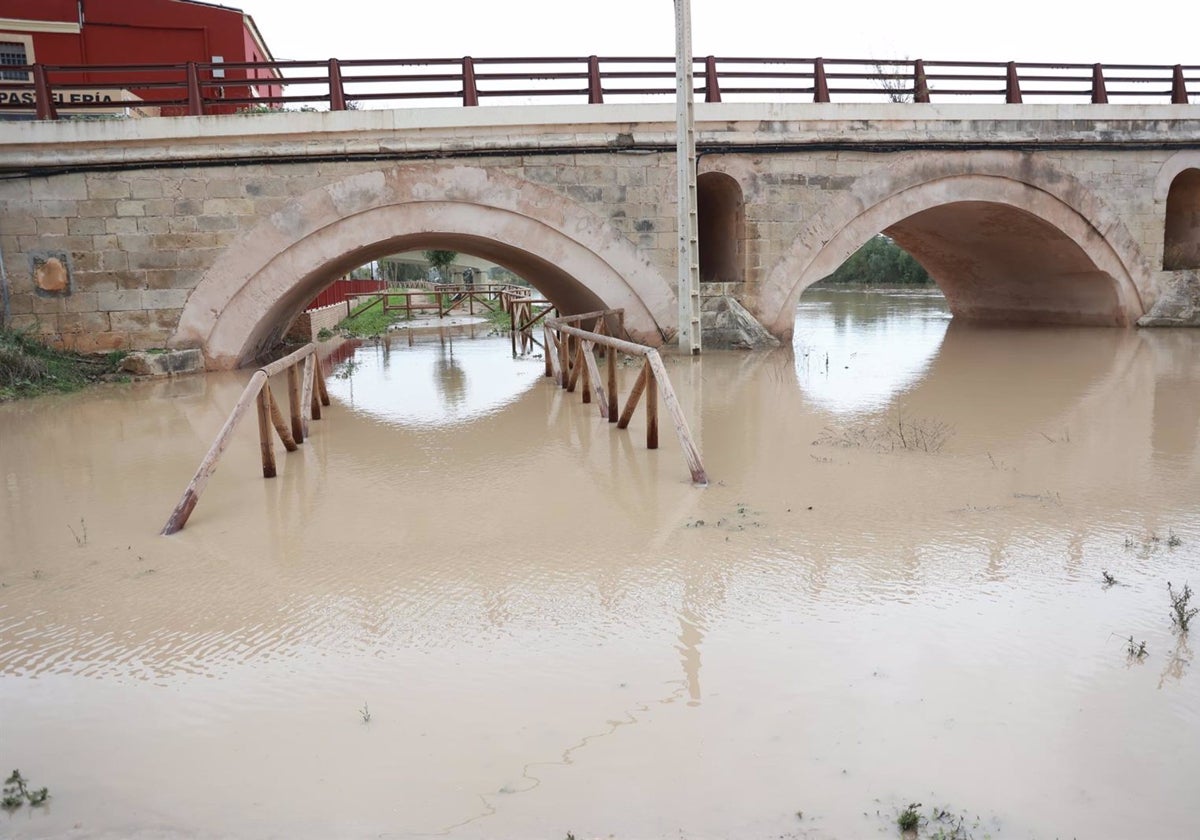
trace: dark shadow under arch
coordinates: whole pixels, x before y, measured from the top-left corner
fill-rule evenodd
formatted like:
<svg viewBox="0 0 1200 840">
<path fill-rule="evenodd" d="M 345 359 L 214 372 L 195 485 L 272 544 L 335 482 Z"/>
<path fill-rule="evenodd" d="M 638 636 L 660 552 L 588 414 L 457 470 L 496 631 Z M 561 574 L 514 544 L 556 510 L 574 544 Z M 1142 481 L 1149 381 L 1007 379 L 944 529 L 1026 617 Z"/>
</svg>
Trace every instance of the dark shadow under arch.
<svg viewBox="0 0 1200 840">
<path fill-rule="evenodd" d="M 743 283 L 745 278 L 745 204 L 740 184 L 733 178 L 725 173 L 713 171 L 699 174 L 697 178 L 697 210 L 700 282 Z"/>
<path fill-rule="evenodd" d="M 1200 268 L 1200 169 L 1186 169 L 1173 179 L 1167 197 L 1164 237 L 1163 270 L 1183 270 Z"/>
</svg>

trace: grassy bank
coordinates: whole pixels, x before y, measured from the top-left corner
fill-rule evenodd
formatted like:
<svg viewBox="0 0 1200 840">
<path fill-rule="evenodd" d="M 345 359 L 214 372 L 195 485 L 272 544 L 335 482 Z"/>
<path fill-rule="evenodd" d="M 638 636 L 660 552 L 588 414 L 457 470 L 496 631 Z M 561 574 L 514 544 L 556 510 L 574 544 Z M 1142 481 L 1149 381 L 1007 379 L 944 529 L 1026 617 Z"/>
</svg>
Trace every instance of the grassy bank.
<svg viewBox="0 0 1200 840">
<path fill-rule="evenodd" d="M 28 333 L 0 328 L 0 401 L 36 396 L 47 393 L 74 391 L 100 380 L 106 375 L 114 373 L 124 355 L 122 351 L 104 356 L 88 356 L 51 349 L 38 341 Z"/>
</svg>

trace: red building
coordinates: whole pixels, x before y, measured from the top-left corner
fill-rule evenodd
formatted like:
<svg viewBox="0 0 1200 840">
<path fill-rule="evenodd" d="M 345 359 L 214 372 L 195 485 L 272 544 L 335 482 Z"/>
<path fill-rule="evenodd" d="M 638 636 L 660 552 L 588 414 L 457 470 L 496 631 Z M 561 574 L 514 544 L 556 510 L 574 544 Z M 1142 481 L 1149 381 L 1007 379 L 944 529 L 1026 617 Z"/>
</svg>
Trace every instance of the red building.
<svg viewBox="0 0 1200 840">
<path fill-rule="evenodd" d="M 219 65 L 274 60 L 251 16 L 237 9 L 193 0 L 0 0 L 0 103 L 33 105 L 33 80 L 29 71 L 1 69 L 21 65 L 45 64 L 56 107 L 65 110 L 91 96 L 128 98 L 129 93 L 148 103 L 186 100 L 186 63 L 196 62 L 207 94 L 227 99 L 250 99 L 281 94 L 280 74 L 272 69 L 223 68 Z M 176 65 L 173 70 L 104 72 L 54 69 L 118 65 L 124 66 L 149 64 Z M 209 106 L 209 112 L 229 112 L 247 105 Z M 159 88 L 139 87 L 137 83 L 168 82 L 172 85 Z M 162 114 L 185 113 L 185 108 L 165 106 Z M 234 84 L 257 79 L 253 84 Z"/>
</svg>

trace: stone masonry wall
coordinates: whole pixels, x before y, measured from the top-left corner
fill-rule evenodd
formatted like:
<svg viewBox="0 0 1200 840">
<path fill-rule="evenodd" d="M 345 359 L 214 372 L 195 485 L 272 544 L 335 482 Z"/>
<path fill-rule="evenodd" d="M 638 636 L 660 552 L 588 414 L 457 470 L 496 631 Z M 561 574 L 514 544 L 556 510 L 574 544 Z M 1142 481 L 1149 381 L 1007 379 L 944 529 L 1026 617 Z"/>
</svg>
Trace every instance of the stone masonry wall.
<svg viewBox="0 0 1200 840">
<path fill-rule="evenodd" d="M 276 115 L 256 119 L 189 118 L 100 123 L 36 124 L 0 138 L 0 170 L 45 172 L 103 164 L 106 170 L 0 178 L 0 246 L 9 292 L 10 325 L 36 331 L 52 343 L 86 352 L 163 346 L 170 340 L 190 293 L 221 254 L 258 223 L 305 193 L 356 174 L 410 164 L 345 158 L 351 152 L 412 155 L 416 165 L 453 151 L 453 165 L 478 166 L 551 188 L 611 225 L 664 277 L 673 279 L 676 244 L 672 109 L 655 106 L 590 106 L 573 109 L 481 109 Z M 1141 299 L 1147 309 L 1172 277 L 1161 269 L 1165 197 L 1154 181 L 1173 154 L 1200 154 L 1160 147 L 1163 137 L 1200 148 L 1200 107 L 1004 106 L 1003 118 L 980 119 L 978 110 L 957 114 L 950 106 L 714 106 L 697 107 L 700 171 L 725 171 L 742 186 L 746 218 L 744 283 L 721 286 L 761 318 L 760 302 L 778 306 L 779 293 L 762 286 L 803 237 L 820 239 L 833 214 L 854 206 L 864 187 L 959 159 L 969 167 L 1005 169 L 1010 178 L 1044 178 L 1047 190 L 1060 189 L 1063 178 L 1073 179 L 1104 217 L 1097 222 L 1104 236 L 1124 236 Z M 1041 145 L 1035 152 L 924 150 L 932 140 L 948 144 Z M 234 154 L 254 156 L 254 161 L 225 161 Z M 859 138 L 874 148 L 853 148 Z"/>
<path fill-rule="evenodd" d="M 0 245 L 9 282 L 11 327 L 35 331 L 54 345 L 84 352 L 161 347 L 171 338 L 188 295 L 219 255 L 261 220 L 285 206 L 290 199 L 325 184 L 380 167 L 369 163 L 307 164 L 194 167 L 162 170 L 55 175 L 20 181 L 0 181 Z M 664 156 L 623 156 L 582 164 L 572 157 L 524 158 L 484 163 L 511 175 L 554 188 L 606 218 L 641 249 L 651 261 L 669 273 L 674 254 L 673 170 Z M 62 292 L 47 292 L 36 285 L 38 260 L 59 259 L 67 269 L 70 284 Z"/>
<path fill-rule="evenodd" d="M 286 337 L 292 340 L 306 342 L 316 341 L 319 333 L 323 330 L 333 331 L 337 324 L 349 316 L 349 301 L 342 301 L 320 308 L 304 312 L 298 315 L 286 333 Z"/>
</svg>

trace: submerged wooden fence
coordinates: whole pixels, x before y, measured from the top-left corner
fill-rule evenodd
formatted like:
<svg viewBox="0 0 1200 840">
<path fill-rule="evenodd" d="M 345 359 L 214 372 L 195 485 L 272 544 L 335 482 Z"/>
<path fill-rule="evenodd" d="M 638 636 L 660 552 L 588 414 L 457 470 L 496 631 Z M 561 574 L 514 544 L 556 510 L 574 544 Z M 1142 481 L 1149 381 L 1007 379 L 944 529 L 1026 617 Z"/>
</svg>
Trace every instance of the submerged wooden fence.
<svg viewBox="0 0 1200 840">
<path fill-rule="evenodd" d="M 295 451 L 309 434 L 309 419 L 321 419 L 323 406 L 331 405 L 315 344 L 309 344 L 286 356 L 262 367 L 254 373 L 162 530 L 161 535 L 173 535 L 185 526 L 217 464 L 232 438 L 233 433 L 252 403 L 257 402 L 258 422 L 263 478 L 275 478 L 276 472 L 273 432 L 278 434 L 287 452 Z M 286 371 L 288 382 L 290 423 L 285 422 L 282 412 L 271 391 L 269 377 Z"/>
<path fill-rule="evenodd" d="M 623 332 L 623 309 L 599 311 L 558 318 L 548 318 L 544 321 L 545 353 L 545 376 L 553 379 L 570 394 L 581 386 L 583 403 L 593 403 L 593 393 L 601 415 L 620 429 L 627 428 L 640 401 L 645 397 L 647 449 L 658 449 L 658 397 L 662 400 L 673 422 L 693 483 L 705 486 L 708 482 L 700 452 L 695 443 L 658 351 L 651 347 L 614 337 L 611 332 Z M 616 364 L 618 352 L 643 358 L 643 365 L 630 391 L 623 410 L 618 413 L 619 401 Z M 594 352 L 597 344 L 605 348 L 606 382 L 602 379 Z M 585 322 L 591 322 L 592 329 L 581 328 Z"/>
</svg>

